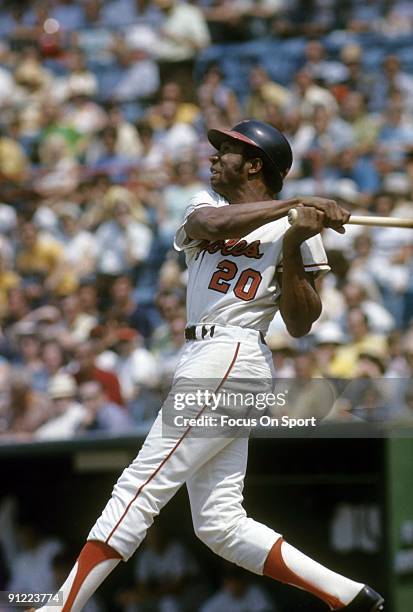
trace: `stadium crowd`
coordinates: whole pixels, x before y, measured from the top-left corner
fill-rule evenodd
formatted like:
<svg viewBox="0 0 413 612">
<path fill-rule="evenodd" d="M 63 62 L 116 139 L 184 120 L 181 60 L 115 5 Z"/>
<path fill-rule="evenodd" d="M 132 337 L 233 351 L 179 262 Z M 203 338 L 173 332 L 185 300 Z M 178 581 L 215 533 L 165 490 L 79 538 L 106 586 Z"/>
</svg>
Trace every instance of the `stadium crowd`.
<svg viewBox="0 0 413 612">
<path fill-rule="evenodd" d="M 173 248 L 173 238 L 191 196 L 208 185 L 210 145 L 205 134 L 210 126 L 228 127 L 246 116 L 265 120 L 282 130 L 290 141 L 296 158 L 281 197 L 316 194 L 334 197 L 353 213 L 413 217 L 413 7 L 409 1 L 382 0 L 335 2 L 331 0 L 204 0 L 181 2 L 174 0 L 61 0 L 7 1 L 0 8 L 0 440 L 64 439 L 95 433 L 122 434 L 154 420 L 184 344 L 186 263 Z M 332 272 L 320 281 L 324 310 L 310 336 L 298 341 L 288 337 L 277 315 L 266 337 L 280 378 L 299 378 L 303 388 L 297 410 L 301 416 L 310 415 L 318 392 L 310 393 L 314 378 L 323 377 L 355 381 L 334 405 L 333 418 L 413 422 L 413 240 L 410 230 L 350 226 L 343 238 L 327 229 L 323 236 Z"/>
</svg>

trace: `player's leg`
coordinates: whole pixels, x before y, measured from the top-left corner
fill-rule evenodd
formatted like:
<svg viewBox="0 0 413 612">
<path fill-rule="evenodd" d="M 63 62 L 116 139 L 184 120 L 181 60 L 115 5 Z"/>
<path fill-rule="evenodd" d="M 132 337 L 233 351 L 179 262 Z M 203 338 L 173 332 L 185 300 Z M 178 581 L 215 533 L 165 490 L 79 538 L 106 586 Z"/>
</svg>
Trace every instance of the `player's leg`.
<svg viewBox="0 0 413 612">
<path fill-rule="evenodd" d="M 264 574 L 277 580 L 308 591 L 324 601 L 332 609 L 342 609 L 362 595 L 363 585 L 329 570 L 291 546 L 282 539 L 281 535 L 248 517 L 243 507 L 243 483 L 247 461 L 247 439 L 239 438 L 234 440 L 193 474 L 187 483 L 195 532 L 199 538 L 216 553 L 228 560 L 257 574 Z M 353 609 L 371 611 L 373 607 L 362 607 Z M 371 602 L 380 600 L 372 598 Z"/>
<path fill-rule="evenodd" d="M 115 486 L 112 495 L 103 512 L 89 533 L 88 539 L 72 571 L 62 588 L 63 596 L 62 612 L 79 612 L 98 587 L 121 559 L 128 560 L 145 537 L 147 530 L 155 517 L 187 479 L 190 474 L 231 441 L 227 438 L 193 438 L 188 435 L 189 428 L 169 428 L 167 437 L 163 435 L 162 411 L 158 416 L 138 455 L 129 467 L 125 469 Z M 236 342 L 221 350 L 220 359 L 216 372 L 216 378 L 220 375 L 222 380 L 226 380 L 235 363 L 239 346 Z M 164 410 L 168 401 L 173 401 L 177 390 L 181 390 L 181 386 L 176 382 L 162 410 Z M 42 612 L 54 612 L 56 607 L 41 607 Z M 199 374 L 193 364 L 193 378 Z M 199 410 L 194 408 L 195 414 Z"/>
</svg>

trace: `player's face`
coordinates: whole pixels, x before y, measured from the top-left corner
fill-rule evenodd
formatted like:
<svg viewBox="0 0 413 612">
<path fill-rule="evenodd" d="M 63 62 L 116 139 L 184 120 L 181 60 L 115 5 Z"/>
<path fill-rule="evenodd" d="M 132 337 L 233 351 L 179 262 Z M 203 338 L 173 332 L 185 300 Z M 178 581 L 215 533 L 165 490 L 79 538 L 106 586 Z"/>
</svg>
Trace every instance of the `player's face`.
<svg viewBox="0 0 413 612">
<path fill-rule="evenodd" d="M 226 195 L 229 190 L 239 187 L 246 178 L 244 149 L 243 144 L 228 140 L 223 142 L 219 150 L 210 157 L 211 167 L 211 175 L 210 179 L 211 185 L 216 192 L 222 195 Z"/>
</svg>

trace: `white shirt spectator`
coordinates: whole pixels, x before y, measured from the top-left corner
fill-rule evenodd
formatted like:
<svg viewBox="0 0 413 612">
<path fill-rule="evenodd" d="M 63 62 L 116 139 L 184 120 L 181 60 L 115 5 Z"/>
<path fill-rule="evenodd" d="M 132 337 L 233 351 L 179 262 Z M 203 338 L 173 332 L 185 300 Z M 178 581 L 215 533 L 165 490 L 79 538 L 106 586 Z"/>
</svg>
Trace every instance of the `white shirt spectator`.
<svg viewBox="0 0 413 612">
<path fill-rule="evenodd" d="M 116 364 L 116 372 L 121 386 L 122 394 L 126 401 L 133 400 L 135 385 L 141 385 L 152 388 L 158 383 L 158 367 L 156 359 L 148 350 L 143 347 L 137 347 L 126 359 L 119 358 Z"/>
<path fill-rule="evenodd" d="M 74 436 L 80 425 L 85 415 L 85 410 L 83 406 L 78 403 L 73 401 L 70 406 L 66 409 L 64 413 L 48 421 L 37 429 L 34 434 L 34 438 L 38 440 L 70 439 Z"/>
<path fill-rule="evenodd" d="M 152 240 L 152 232 L 146 225 L 131 221 L 126 229 L 122 229 L 116 221 L 111 220 L 104 223 L 99 227 L 96 233 L 98 252 L 98 270 L 102 273 L 115 275 L 127 271 L 134 265 L 146 259 L 149 253 Z"/>
<path fill-rule="evenodd" d="M 120 101 L 125 101 L 132 100 L 136 98 L 143 98 L 152 96 L 158 89 L 160 84 L 159 69 L 157 64 L 152 59 L 143 59 L 136 62 L 128 68 L 118 83 L 112 95 L 115 100 Z"/>
<path fill-rule="evenodd" d="M 67 263 L 78 269 L 81 263 L 87 261 L 91 258 L 95 261 L 97 253 L 97 246 L 95 237 L 91 232 L 84 230 L 79 230 L 72 236 L 67 236 L 62 239 L 64 250 L 64 258 Z"/>
<path fill-rule="evenodd" d="M 183 123 L 176 123 L 160 137 L 160 141 L 168 154 L 174 159 L 187 153 L 198 144 L 198 136 L 195 130 L 190 125 Z"/>
<path fill-rule="evenodd" d="M 160 40 L 156 50 L 158 59 L 164 61 L 181 61 L 191 59 L 195 56 L 198 51 L 206 47 L 210 42 L 210 38 L 208 28 L 202 12 L 198 7 L 188 4 L 177 2 L 171 10 L 162 25 L 162 30 L 163 36 Z"/>
</svg>

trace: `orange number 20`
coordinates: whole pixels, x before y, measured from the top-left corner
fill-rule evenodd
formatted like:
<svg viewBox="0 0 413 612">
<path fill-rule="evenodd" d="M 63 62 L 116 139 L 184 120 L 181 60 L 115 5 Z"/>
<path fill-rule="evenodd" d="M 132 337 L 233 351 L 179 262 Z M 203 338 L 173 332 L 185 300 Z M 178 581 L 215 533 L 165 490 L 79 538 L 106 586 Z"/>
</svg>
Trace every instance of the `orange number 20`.
<svg viewBox="0 0 413 612">
<path fill-rule="evenodd" d="M 255 296 L 262 279 L 260 272 L 251 268 L 248 268 L 242 271 L 234 287 L 234 294 L 240 299 L 247 301 L 251 301 Z M 218 263 L 217 270 L 212 276 L 208 288 L 218 292 L 226 294 L 230 288 L 231 284 L 227 281 L 232 281 L 238 273 L 238 268 L 236 264 L 229 260 L 223 260 Z"/>
</svg>

